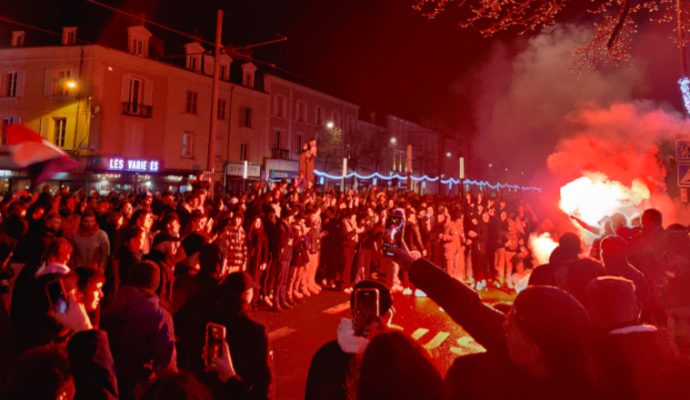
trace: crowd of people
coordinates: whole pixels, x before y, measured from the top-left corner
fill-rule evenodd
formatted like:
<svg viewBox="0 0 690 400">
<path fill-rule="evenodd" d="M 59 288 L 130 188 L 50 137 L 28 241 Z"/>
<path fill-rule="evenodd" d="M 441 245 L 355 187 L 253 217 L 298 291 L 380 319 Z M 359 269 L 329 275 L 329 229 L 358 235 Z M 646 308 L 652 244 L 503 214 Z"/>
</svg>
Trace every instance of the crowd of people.
<svg viewBox="0 0 690 400">
<path fill-rule="evenodd" d="M 324 345 L 313 357 L 306 388 L 306 399 L 493 399 L 501 396 L 523 398 L 675 398 L 687 384 L 690 335 L 690 246 L 687 228 L 677 224 L 664 228 L 660 212 L 647 209 L 637 228 L 619 216 L 612 217 L 586 258 L 578 235 L 562 234 L 548 264 L 534 267 L 528 238 L 541 227 L 531 207 L 516 192 L 466 193 L 457 198 L 375 188 L 344 192 L 314 190 L 283 183 L 269 187 L 261 183 L 243 193 L 211 196 L 202 187 L 185 194 L 121 193 L 23 191 L 6 195 L 0 204 L 0 277 L 4 294 L 0 315 L 0 375 L 5 376 L 4 399 L 268 399 L 274 395 L 269 343 L 265 328 L 250 317 L 250 310 L 258 308 L 281 312 L 326 289 L 350 293 L 354 312 L 354 295 L 363 289 L 376 290 L 380 300 L 377 315 L 363 335 L 350 318 L 342 320 L 335 340 Z M 421 348 L 405 334 L 388 330 L 395 295 L 426 294 L 488 351 L 458 358 L 443 379 Z M 491 287 L 513 293 L 517 280 L 530 274 L 528 288 L 518 294 L 512 306 L 491 307 L 482 303 L 478 293 Z M 386 222 L 392 217 L 404 220 L 401 243 L 392 243 Z M 222 327 L 221 343 L 209 349 L 209 325 Z"/>
</svg>

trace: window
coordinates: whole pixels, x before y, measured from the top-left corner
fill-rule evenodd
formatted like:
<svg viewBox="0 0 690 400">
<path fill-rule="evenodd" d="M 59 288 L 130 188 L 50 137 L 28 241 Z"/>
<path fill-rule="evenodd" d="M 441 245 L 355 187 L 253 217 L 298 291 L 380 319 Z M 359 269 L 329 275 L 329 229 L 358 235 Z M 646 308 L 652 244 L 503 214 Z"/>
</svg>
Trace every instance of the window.
<svg viewBox="0 0 690 400">
<path fill-rule="evenodd" d="M 282 145 L 282 130 L 278 129 L 276 129 L 274 133 L 274 144 L 273 148 L 278 149 L 280 149 Z"/>
<path fill-rule="evenodd" d="M 322 107 L 317 106 L 315 109 L 315 123 L 317 126 L 321 126 L 323 123 L 323 111 Z"/>
<path fill-rule="evenodd" d="M 245 86 L 251 87 L 253 86 L 252 77 L 251 73 L 248 72 L 244 74 L 244 82 L 243 82 Z"/>
<path fill-rule="evenodd" d="M 198 93 L 193 91 L 187 91 L 186 97 L 186 101 L 185 112 L 188 113 L 193 114 L 197 114 L 197 107 Z"/>
<path fill-rule="evenodd" d="M 301 154 L 302 152 L 302 135 L 298 133 L 296 143 L 296 148 L 294 149 L 294 153 L 297 154 Z"/>
<path fill-rule="evenodd" d="M 226 100 L 224 99 L 218 99 L 217 118 L 219 120 L 225 120 L 226 108 Z"/>
<path fill-rule="evenodd" d="M 131 113 L 137 113 L 141 104 L 141 98 L 142 84 L 141 80 L 132 78 L 134 79 L 130 79 L 129 91 L 129 95 L 128 100 Z"/>
<path fill-rule="evenodd" d="M 283 118 L 286 118 L 288 110 L 287 109 L 287 99 L 286 97 L 281 95 L 277 95 L 275 98 L 274 110 L 276 115 Z"/>
<path fill-rule="evenodd" d="M 189 69 L 195 71 L 197 68 L 197 57 L 191 56 L 193 57 L 189 57 Z"/>
<path fill-rule="evenodd" d="M 221 65 L 220 68 L 220 79 L 223 80 L 227 80 L 226 74 L 227 69 L 226 65 Z"/>
<path fill-rule="evenodd" d="M 67 119 L 63 117 L 53 118 L 54 125 L 53 134 L 54 142 L 57 146 L 61 147 L 65 147 L 66 131 L 66 127 Z"/>
<path fill-rule="evenodd" d="M 72 30 L 67 33 L 67 44 L 72 45 L 74 45 L 76 42 L 76 31 Z"/>
<path fill-rule="evenodd" d="M 298 121 L 302 122 L 304 121 L 305 109 L 305 105 L 302 101 L 298 101 L 296 104 L 295 109 L 295 120 Z"/>
<path fill-rule="evenodd" d="M 133 39 L 132 40 L 132 53 L 135 55 L 139 56 L 143 56 L 144 54 L 144 44 L 143 40 L 135 38 Z"/>
<path fill-rule="evenodd" d="M 340 113 L 337 111 L 333 111 L 332 118 L 333 116 L 333 122 L 336 127 L 341 127 Z"/>
<path fill-rule="evenodd" d="M 11 47 L 22 47 L 24 46 L 25 38 L 25 31 L 14 31 L 12 32 L 11 41 Z"/>
<path fill-rule="evenodd" d="M 70 89 L 67 85 L 67 82 L 72 78 L 71 69 L 59 69 L 61 70 L 56 70 L 53 76 L 52 96 L 66 97 L 70 95 Z"/>
<path fill-rule="evenodd" d="M 246 143 L 241 143 L 240 146 L 240 161 L 244 161 L 248 159 L 247 157 L 248 153 L 248 144 Z"/>
<path fill-rule="evenodd" d="M 11 71 L 3 74 L 2 79 L 0 90 L 0 97 L 17 97 L 17 89 L 18 73 L 15 71 Z"/>
<path fill-rule="evenodd" d="M 182 149 L 181 154 L 182 158 L 193 158 L 193 148 L 194 134 L 191 132 L 184 132 L 182 138 Z"/>
<path fill-rule="evenodd" d="M 251 128 L 252 126 L 252 108 L 250 107 L 240 107 L 240 126 L 242 127 L 246 127 Z"/>
</svg>

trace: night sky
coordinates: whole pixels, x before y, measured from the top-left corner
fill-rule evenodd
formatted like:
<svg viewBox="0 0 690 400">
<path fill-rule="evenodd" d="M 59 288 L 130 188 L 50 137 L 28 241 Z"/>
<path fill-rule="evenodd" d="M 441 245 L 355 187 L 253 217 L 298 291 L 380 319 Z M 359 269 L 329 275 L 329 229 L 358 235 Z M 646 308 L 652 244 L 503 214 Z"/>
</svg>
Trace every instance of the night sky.
<svg viewBox="0 0 690 400">
<path fill-rule="evenodd" d="M 470 120 L 467 96 L 450 94 L 449 88 L 466 74 L 469 69 L 487 57 L 491 42 L 480 37 L 477 33 L 459 28 L 451 14 L 432 21 L 427 20 L 413 10 L 409 0 L 282 0 L 222 1 L 204 0 L 186 1 L 187 6 L 159 0 L 103 0 L 109 4 L 128 10 L 144 13 L 152 19 L 213 40 L 215 11 L 219 6 L 225 10 L 224 42 L 239 45 L 269 40 L 281 33 L 290 39 L 286 42 L 256 49 L 254 55 L 257 59 L 278 65 L 300 76 L 317 82 L 334 93 L 369 108 L 417 120 L 424 118 L 446 120 L 457 126 L 467 126 Z M 108 21 L 114 17 L 112 13 L 84 0 L 29 0 L 1 3 L 0 12 L 21 21 L 57 31 L 61 25 L 74 24 L 80 26 L 80 34 L 93 39 L 107 35 Z M 166 54 L 179 52 L 177 45 L 166 44 Z M 12 28 L 3 23 L 3 44 Z M 152 28 L 155 35 L 161 34 Z"/>
</svg>

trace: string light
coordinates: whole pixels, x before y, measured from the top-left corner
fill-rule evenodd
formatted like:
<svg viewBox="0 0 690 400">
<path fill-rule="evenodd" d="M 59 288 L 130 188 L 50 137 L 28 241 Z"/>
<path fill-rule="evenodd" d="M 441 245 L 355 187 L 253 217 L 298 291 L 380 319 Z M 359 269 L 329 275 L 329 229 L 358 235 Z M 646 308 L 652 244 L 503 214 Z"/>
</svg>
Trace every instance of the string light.
<svg viewBox="0 0 690 400">
<path fill-rule="evenodd" d="M 479 181 L 466 179 L 461 182 L 470 186 L 476 186 L 482 188 L 488 188 L 492 190 L 504 189 L 528 191 L 536 191 L 541 192 L 541 188 L 533 186 L 527 186 L 498 182 L 493 184 L 487 181 Z M 362 175 L 355 172 L 350 172 L 343 178 L 348 179 L 354 177 L 361 180 L 373 180 L 373 184 L 376 185 L 379 179 L 386 181 L 391 181 L 397 178 L 399 186 L 401 180 L 406 180 L 408 177 L 399 174 L 383 175 L 377 172 L 367 175 Z M 454 185 L 459 185 L 461 181 L 454 178 L 442 179 L 439 177 L 429 177 L 427 174 L 422 176 L 411 176 L 410 179 L 415 182 L 435 182 L 440 181 L 441 184 L 448 185 L 450 189 Z M 342 180 L 343 176 L 339 175 L 333 175 L 316 169 L 313 173 L 320 178 L 320 182 L 323 186 L 324 179 L 337 180 Z"/>
<path fill-rule="evenodd" d="M 678 84 L 680 88 L 682 94 L 683 102 L 686 110 L 690 115 L 690 79 L 686 76 L 678 80 Z"/>
</svg>

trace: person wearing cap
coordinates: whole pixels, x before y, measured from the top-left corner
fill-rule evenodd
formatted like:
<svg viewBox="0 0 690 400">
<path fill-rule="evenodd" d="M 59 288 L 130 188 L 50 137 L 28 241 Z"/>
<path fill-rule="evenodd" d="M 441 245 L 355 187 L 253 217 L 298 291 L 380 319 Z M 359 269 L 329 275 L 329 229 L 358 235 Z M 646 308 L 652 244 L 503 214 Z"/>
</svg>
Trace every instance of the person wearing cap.
<svg viewBox="0 0 690 400">
<path fill-rule="evenodd" d="M 119 290 L 108 307 L 104 311 L 100 327 L 108 333 L 111 350 L 115 360 L 115 368 L 117 373 L 120 399 L 133 399 L 135 386 L 146 381 L 154 374 L 159 375 L 166 372 L 176 372 L 177 368 L 174 325 L 170 313 L 162 307 L 156 293 L 160 283 L 161 272 L 158 264 L 152 261 L 143 261 L 131 270 L 126 283 Z"/>
<path fill-rule="evenodd" d="M 250 318 L 248 314 L 255 291 L 258 287 L 246 272 L 233 272 L 217 288 L 190 301 L 189 307 L 176 317 L 176 323 L 179 328 L 180 365 L 194 373 L 209 388 L 216 398 L 238 398 L 267 399 L 272 398 L 272 374 L 269 362 L 268 337 L 264 326 Z M 233 373 L 229 376 L 223 376 L 214 370 L 209 371 L 204 364 L 203 355 L 206 327 L 209 322 L 220 324 L 226 328 L 226 337 Z M 192 301 L 196 304 L 192 310 Z"/>
<path fill-rule="evenodd" d="M 162 306 L 169 310 L 172 309 L 173 300 L 174 272 L 176 261 L 176 256 L 180 246 L 180 238 L 164 233 L 156 235 L 153 242 L 152 251 L 144 257 L 144 260 L 150 260 L 156 263 L 160 269 L 160 283 L 156 291 Z"/>
<path fill-rule="evenodd" d="M 593 344 L 595 332 L 589 314 L 579 301 L 560 288 L 543 286 L 527 288 L 519 294 L 507 315 L 482 302 L 477 292 L 423 258 L 415 260 L 406 248 L 392 249 L 396 261 L 404 268 L 409 269 L 411 282 L 444 309 L 447 314 L 485 348 L 487 352 L 457 358 L 445 378 L 448 399 L 492 399 L 516 397 L 573 399 L 594 398 L 599 394 L 593 361 Z"/>
<path fill-rule="evenodd" d="M 307 378 L 305 400 L 344 400 L 348 398 L 348 382 L 351 377 L 351 371 L 355 364 L 357 356 L 362 354 L 371 338 L 356 335 L 353 326 L 353 318 L 343 318 L 338 326 L 336 339 L 325 344 L 314 354 L 311 361 Z M 353 316 L 355 309 L 355 294 L 358 289 L 374 289 L 378 291 L 379 297 L 379 309 L 377 321 L 379 325 L 376 329 L 385 331 L 390 324 L 394 313 L 393 304 L 393 299 L 389 290 L 382 283 L 368 280 L 363 280 L 354 285 L 354 289 L 350 296 L 350 309 Z"/>
</svg>

